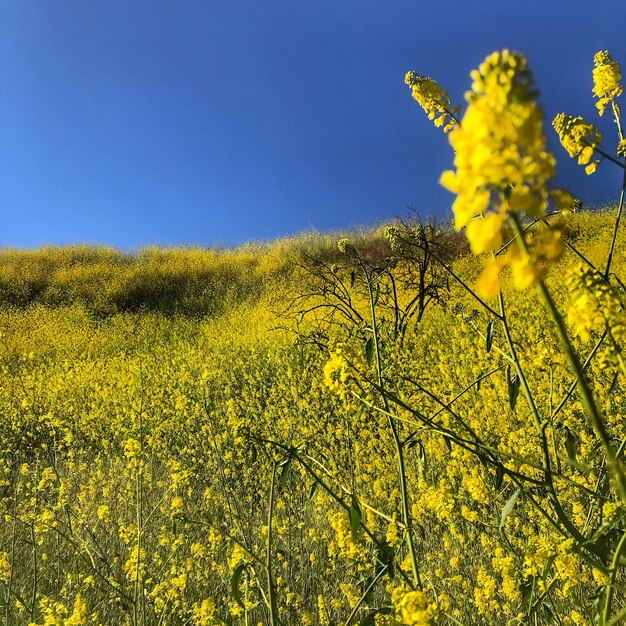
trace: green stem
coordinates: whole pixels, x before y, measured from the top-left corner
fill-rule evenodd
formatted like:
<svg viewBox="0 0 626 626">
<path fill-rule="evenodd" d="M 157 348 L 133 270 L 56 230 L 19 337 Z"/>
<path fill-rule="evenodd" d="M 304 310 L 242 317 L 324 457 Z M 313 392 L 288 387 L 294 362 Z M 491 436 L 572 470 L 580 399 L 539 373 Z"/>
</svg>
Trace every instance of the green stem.
<svg viewBox="0 0 626 626">
<path fill-rule="evenodd" d="M 492 315 L 496 318 L 500 317 L 499 313 L 490 306 L 464 281 L 442 260 L 436 254 L 431 252 L 431 255 L 448 274 L 458 283 L 478 302 Z"/>
<path fill-rule="evenodd" d="M 368 595 L 378 581 L 386 572 L 386 568 L 383 567 L 372 581 L 368 586 L 355 606 L 347 619 L 344 624 L 344 626 L 349 626 Z"/>
<path fill-rule="evenodd" d="M 529 387 L 525 374 L 518 357 L 508 324 L 504 306 L 504 300 L 501 290 L 499 296 L 501 312 L 501 319 L 507 343 L 523 393 L 533 416 L 533 421 L 540 443 L 545 487 L 557 517 L 571 536 L 579 542 L 585 542 L 585 538 L 578 530 L 566 514 L 559 500 L 554 486 L 549 449 L 545 426 L 541 419 L 535 402 Z"/>
<path fill-rule="evenodd" d="M 626 619 L 626 608 L 624 608 L 609 622 L 604 625 L 607 626 L 616 626 L 621 623 L 621 622 L 625 617 Z"/>
<path fill-rule="evenodd" d="M 603 617 L 601 623 L 605 625 L 609 619 L 611 603 L 612 603 L 614 585 L 618 570 L 619 559 L 626 544 L 626 532 L 624 532 L 617 547 L 612 561 L 610 578 L 605 591 L 605 601 L 603 609 Z"/>
<path fill-rule="evenodd" d="M 626 165 L 618 160 L 618 159 L 610 155 L 603 150 L 597 147 L 590 144 L 583 140 L 583 142 L 588 146 L 593 147 L 593 150 L 599 154 L 603 157 L 622 168 L 622 169 L 626 169 Z"/>
<path fill-rule="evenodd" d="M 403 445 L 399 436 L 396 422 L 388 415 L 388 421 L 396 450 L 398 473 L 400 486 L 403 520 L 406 528 L 407 542 L 410 557 L 414 583 L 419 590 L 423 589 L 419 571 L 412 529 L 411 515 L 409 503 Z M 364 273 L 368 289 L 374 346 L 378 386 L 384 390 L 384 383 L 382 375 L 382 368 L 374 296 L 372 292 L 372 277 L 359 258 L 359 262 Z M 382 398 L 385 409 L 389 414 L 389 407 L 386 395 L 382 393 Z"/>
<path fill-rule="evenodd" d="M 539 280 L 537 286 L 545 304 L 556 326 L 561 345 L 566 357 L 576 376 L 582 401 L 594 432 L 601 442 L 604 448 L 610 470 L 614 473 L 617 485 L 618 494 L 622 500 L 626 502 L 626 476 L 623 468 L 617 457 L 601 414 L 594 400 L 588 383 L 579 359 L 568 336 L 563 319 L 558 311 L 555 303 L 543 280 Z M 515 214 L 510 214 L 510 221 L 513 229 L 517 236 L 521 247 L 524 253 L 528 255 L 528 251 L 518 218 Z"/>
<path fill-rule="evenodd" d="M 30 532 L 33 549 L 33 580 L 32 593 L 30 605 L 30 616 L 32 620 L 35 613 L 38 585 L 38 578 L 37 555 L 37 546 L 35 534 L 34 529 L 34 522 L 30 526 Z"/>
<path fill-rule="evenodd" d="M 275 485 L 277 463 L 274 461 L 272 467 L 272 473 L 269 498 L 269 506 L 267 527 L 268 525 L 266 549 L 266 568 L 268 592 L 269 601 L 270 623 L 271 626 L 278 626 L 277 615 L 276 599 L 271 567 L 272 563 L 271 559 L 272 543 L 272 531 L 273 509 Z"/>
<path fill-rule="evenodd" d="M 324 482 L 320 476 L 311 466 L 307 461 L 296 453 L 289 447 L 279 442 L 261 437 L 255 437 L 256 441 L 268 444 L 291 454 L 293 459 L 297 461 L 302 467 L 324 491 L 334 501 L 348 514 L 350 510 L 350 506 L 345 502 L 343 498 L 336 494 L 330 486 Z M 370 541 L 380 549 L 384 546 L 381 542 L 361 518 L 360 526 Z M 407 586 L 412 587 L 413 583 L 401 567 L 398 567 L 397 572 L 406 584 Z M 379 566 L 384 567 L 388 565 L 378 557 L 375 557 Z M 382 410 L 379 406 L 374 408 Z"/>
<path fill-rule="evenodd" d="M 622 185 L 616 218 L 610 247 L 604 276 L 608 279 L 609 274 L 614 250 L 618 232 L 619 226 L 624 204 L 626 188 L 626 169 L 625 167 L 622 181 Z M 626 164 L 626 157 L 625 162 Z"/>
</svg>

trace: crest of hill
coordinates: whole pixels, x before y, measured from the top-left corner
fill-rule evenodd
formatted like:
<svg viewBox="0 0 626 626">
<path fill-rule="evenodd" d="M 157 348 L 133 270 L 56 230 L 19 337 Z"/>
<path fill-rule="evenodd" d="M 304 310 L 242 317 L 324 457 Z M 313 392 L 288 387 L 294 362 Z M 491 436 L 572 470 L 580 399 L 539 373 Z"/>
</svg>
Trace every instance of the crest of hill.
<svg viewBox="0 0 626 626">
<path fill-rule="evenodd" d="M 26 308 L 33 305 L 57 307 L 79 304 L 96 315 L 104 316 L 120 312 L 150 311 L 193 316 L 216 316 L 241 302 L 255 302 L 282 285 L 304 279 L 298 269 L 312 260 L 328 263 L 341 263 L 344 258 L 337 246 L 338 240 L 347 236 L 366 261 L 374 263 L 393 257 L 394 253 L 384 234 L 387 225 L 341 233 L 306 232 L 299 235 L 262 243 L 248 243 L 235 248 L 171 247 L 147 247 L 134 252 L 126 252 L 110 247 L 85 245 L 56 247 L 50 246 L 27 250 L 8 248 L 0 250 L 0 308 Z M 605 211 L 585 211 L 562 220 L 568 239 L 582 245 L 610 236 L 612 217 Z M 449 261 L 454 262 L 469 254 L 464 237 L 449 227 L 440 228 Z M 412 229 L 417 222 L 410 220 L 395 223 Z"/>
</svg>

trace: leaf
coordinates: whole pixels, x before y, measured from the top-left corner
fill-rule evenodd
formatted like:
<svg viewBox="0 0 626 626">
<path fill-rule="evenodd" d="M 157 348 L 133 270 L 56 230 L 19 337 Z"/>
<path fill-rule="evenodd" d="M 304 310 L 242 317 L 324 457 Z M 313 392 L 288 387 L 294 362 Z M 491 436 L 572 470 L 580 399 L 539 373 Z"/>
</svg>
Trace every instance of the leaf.
<svg viewBox="0 0 626 626">
<path fill-rule="evenodd" d="M 359 501 L 356 495 L 354 493 L 352 496 L 352 501 L 351 505 L 349 509 L 349 517 L 352 540 L 355 542 L 358 540 L 358 531 L 360 527 L 362 516 Z"/>
<path fill-rule="evenodd" d="M 283 491 L 288 481 L 291 474 L 291 459 L 289 458 L 283 463 L 279 480 L 279 488 Z"/>
<path fill-rule="evenodd" d="M 541 577 L 544 583 L 546 582 L 548 575 L 549 574 L 553 564 L 556 559 L 556 555 L 551 555 L 546 561 L 541 574 Z"/>
<path fill-rule="evenodd" d="M 415 447 L 419 446 L 418 456 L 420 463 L 424 464 L 426 460 L 425 448 L 420 440 L 416 439 L 411 439 L 406 445 L 407 450 L 410 450 Z"/>
<path fill-rule="evenodd" d="M 577 460 L 578 445 L 578 441 L 575 436 L 567 426 L 565 426 L 566 438 L 565 444 L 568 457 L 568 462 L 571 467 L 580 471 L 585 472 L 586 470 Z"/>
<path fill-rule="evenodd" d="M 604 622 L 603 615 L 604 611 L 604 607 L 606 600 L 605 590 L 605 586 L 599 586 L 592 598 L 592 610 L 593 612 L 592 617 L 594 626 L 603 626 Z"/>
<path fill-rule="evenodd" d="M 419 530 L 420 536 L 422 540 L 426 540 L 426 531 L 424 527 L 420 524 L 414 521 L 412 527 L 413 525 L 413 530 L 415 531 Z"/>
<path fill-rule="evenodd" d="M 516 406 L 520 385 L 520 380 L 518 375 L 514 374 L 508 381 L 509 403 L 512 410 L 514 411 Z"/>
<path fill-rule="evenodd" d="M 356 274 L 354 270 L 353 270 L 350 275 L 350 287 L 353 288 L 355 283 Z"/>
<path fill-rule="evenodd" d="M 487 325 L 486 334 L 486 350 L 488 354 L 491 350 L 493 341 L 494 326 L 495 320 L 492 319 Z"/>
<path fill-rule="evenodd" d="M 377 284 L 373 302 L 374 306 L 376 306 L 379 300 L 380 296 L 380 284 Z"/>
<path fill-rule="evenodd" d="M 373 337 L 369 337 L 365 345 L 365 352 L 366 356 L 367 364 L 371 366 L 373 362 L 374 356 L 374 350 L 375 346 Z"/>
<path fill-rule="evenodd" d="M 515 491 L 505 504 L 502 510 L 501 515 L 499 526 L 499 531 L 502 532 L 504 527 L 505 522 L 508 516 L 512 511 L 516 503 L 516 502 L 522 491 L 521 487 Z"/>
<path fill-rule="evenodd" d="M 241 597 L 239 586 L 241 577 L 247 567 L 247 563 L 240 563 L 235 569 L 232 575 L 230 583 L 231 592 L 233 597 L 237 603 L 242 609 L 246 610 L 246 608 Z"/>
<path fill-rule="evenodd" d="M 318 487 L 319 486 L 317 481 L 314 481 L 310 489 L 309 494 L 309 499 L 312 499 L 316 492 Z"/>
<path fill-rule="evenodd" d="M 527 606 L 531 605 L 536 579 L 535 575 L 522 583 L 520 591 L 521 591 L 521 606 Z"/>
<path fill-rule="evenodd" d="M 498 492 L 502 486 L 503 482 L 504 474 L 504 469 L 501 463 L 500 463 L 496 466 L 495 483 L 495 488 Z"/>
<path fill-rule="evenodd" d="M 384 539 L 377 544 L 377 555 L 379 563 L 377 565 L 376 570 L 376 574 L 380 573 L 380 568 L 384 568 L 391 579 L 393 579 L 395 575 L 395 570 L 394 566 L 395 562 L 395 553 L 393 548 L 387 543 L 386 539 Z"/>
</svg>

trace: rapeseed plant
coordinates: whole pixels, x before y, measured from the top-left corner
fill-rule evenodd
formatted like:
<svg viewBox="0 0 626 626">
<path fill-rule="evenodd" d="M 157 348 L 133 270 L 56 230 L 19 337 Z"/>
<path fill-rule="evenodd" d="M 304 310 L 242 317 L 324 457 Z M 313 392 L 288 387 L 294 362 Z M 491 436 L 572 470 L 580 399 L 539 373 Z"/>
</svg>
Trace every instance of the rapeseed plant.
<svg viewBox="0 0 626 626">
<path fill-rule="evenodd" d="M 453 234 L 425 223 L 395 223 L 370 234 L 354 233 L 338 248 L 331 237 L 314 237 L 233 251 L 147 250 L 134 258 L 109 250 L 51 250 L 1 253 L 0 286 L 8 307 L 0 319 L 0 605 L 0 622 L 20 626 L 338 624 L 535 624 L 577 626 L 618 624 L 626 616 L 624 505 L 619 473 L 624 451 L 623 288 L 626 261 L 618 214 L 573 212 L 574 199 L 566 191 L 550 189 L 557 161 L 546 149 L 541 110 L 524 56 L 506 51 L 490 55 L 475 73 L 464 116 L 437 84 L 414 73 L 407 77 L 414 96 L 434 122 L 446 128 L 455 150 L 455 169 L 443 179 L 455 192 L 455 226 L 465 229 L 470 255 Z M 620 67 L 604 52 L 595 59 L 594 95 L 619 120 Z M 620 158 L 600 151 L 600 136 L 577 125 L 574 154 L 619 165 Z M 418 275 L 435 287 L 430 305 L 412 309 Z M 286 302 L 297 303 L 297 315 L 277 317 Z M 334 318 L 301 311 L 322 311 L 332 298 Z M 172 300 L 159 311 L 160 284 Z M 484 296 L 473 288 L 481 279 L 492 292 Z M 486 271 L 475 255 L 487 258 Z"/>
</svg>

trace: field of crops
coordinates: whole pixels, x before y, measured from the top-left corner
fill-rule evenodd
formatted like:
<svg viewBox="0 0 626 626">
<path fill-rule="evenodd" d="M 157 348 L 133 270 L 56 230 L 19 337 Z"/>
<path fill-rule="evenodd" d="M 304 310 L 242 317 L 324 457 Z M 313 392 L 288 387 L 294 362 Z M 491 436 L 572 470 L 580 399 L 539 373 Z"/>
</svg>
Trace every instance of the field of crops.
<svg viewBox="0 0 626 626">
<path fill-rule="evenodd" d="M 344 237 L 310 235 L 233 250 L 147 250 L 135 255 L 91 247 L 0 253 L 0 316 L 0 622 L 7 625 L 70 626 L 352 625 L 519 624 L 574 626 L 619 624 L 626 613 L 626 474 L 621 460 L 626 441 L 625 366 L 621 348 L 626 335 L 624 234 L 616 223 L 619 209 L 573 212 L 573 199 L 563 190 L 549 195 L 557 208 L 546 211 L 545 184 L 554 167 L 543 140 L 534 135 L 539 118 L 521 59 L 507 54 L 486 61 L 461 126 L 437 84 L 411 72 L 407 77 L 415 96 L 437 122 L 450 128 L 457 170 L 442 179 L 456 193 L 455 220 L 470 242 L 453 230 L 414 218 Z M 496 101 L 505 144 L 517 146 L 520 168 L 502 178 L 511 155 L 487 146 L 494 172 L 484 170 L 476 183 L 480 131 Z M 512 99 L 495 97 L 514 73 Z M 593 156 L 581 149 L 583 165 Z"/>
</svg>

